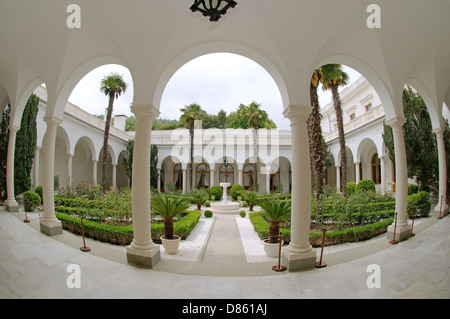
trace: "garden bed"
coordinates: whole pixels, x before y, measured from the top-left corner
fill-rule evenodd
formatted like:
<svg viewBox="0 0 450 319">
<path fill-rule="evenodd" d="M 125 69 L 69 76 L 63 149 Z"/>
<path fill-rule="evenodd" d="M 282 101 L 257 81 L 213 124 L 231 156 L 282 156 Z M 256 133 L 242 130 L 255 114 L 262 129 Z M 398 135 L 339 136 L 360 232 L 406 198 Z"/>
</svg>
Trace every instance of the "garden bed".
<svg viewBox="0 0 450 319">
<path fill-rule="evenodd" d="M 358 242 L 370 239 L 386 232 L 389 225 L 393 223 L 393 217 L 370 224 L 362 225 L 339 230 L 332 230 L 330 226 L 330 231 L 326 232 L 324 244 L 326 246 L 352 242 Z M 269 231 L 268 224 L 260 212 L 249 213 L 250 219 L 258 236 L 263 240 L 268 237 Z M 313 247 L 320 247 L 322 243 L 322 228 L 318 227 L 316 232 L 315 230 L 310 231 L 310 242 Z M 280 228 L 283 239 L 287 245 L 290 241 L 290 229 Z"/>
<path fill-rule="evenodd" d="M 133 239 L 133 225 L 129 222 L 123 222 L 123 225 L 112 225 L 110 221 L 99 221 L 86 219 L 82 219 L 86 237 L 96 240 L 122 246 L 129 245 Z M 199 211 L 193 210 L 195 211 L 186 211 L 186 215 L 175 222 L 174 223 L 174 230 L 175 234 L 180 236 L 182 239 L 186 239 L 191 231 L 195 228 L 201 215 Z M 55 215 L 62 223 L 63 228 L 68 231 L 78 235 L 82 235 L 81 224 L 81 216 L 71 215 L 61 212 L 56 209 Z M 151 230 L 152 238 L 155 243 L 160 243 L 160 237 L 163 233 L 164 229 L 164 223 L 151 223 Z"/>
</svg>

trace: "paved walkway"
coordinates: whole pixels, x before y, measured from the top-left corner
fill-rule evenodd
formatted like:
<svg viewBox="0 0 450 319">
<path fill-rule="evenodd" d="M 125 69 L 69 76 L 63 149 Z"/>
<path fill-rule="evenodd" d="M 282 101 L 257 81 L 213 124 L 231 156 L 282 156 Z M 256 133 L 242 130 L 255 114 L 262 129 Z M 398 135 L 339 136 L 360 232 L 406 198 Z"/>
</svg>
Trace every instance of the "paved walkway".
<svg viewBox="0 0 450 319">
<path fill-rule="evenodd" d="M 415 236 L 396 245 L 390 245 L 384 236 L 344 250 L 325 252 L 324 259 L 328 267 L 299 272 L 288 272 L 278 273 L 271 270 L 273 263 L 248 263 L 243 260 L 242 251 L 235 255 L 230 253 L 225 257 L 214 248 L 214 243 L 220 243 L 220 233 L 238 239 L 236 230 L 228 227 L 233 224 L 230 215 L 217 219 L 209 239 L 210 246 L 203 251 L 201 262 L 182 262 L 163 260 L 152 270 L 141 269 L 127 265 L 123 247 L 112 246 L 88 240 L 87 245 L 93 249 L 90 253 L 82 253 L 79 248 L 82 244 L 80 238 L 66 232 L 59 236 L 49 237 L 38 231 L 38 221 L 33 218 L 30 224 L 23 223 L 23 213 L 9 214 L 0 207 L 0 298 L 226 298 L 246 299 L 277 298 L 450 298 L 450 217 L 438 220 L 433 216 L 414 227 Z M 367 269 L 372 263 L 380 266 L 381 288 L 369 288 L 366 283 L 371 273 Z M 68 289 L 67 280 L 72 273 L 67 268 L 73 264 L 78 265 L 81 272 L 80 281 L 81 288 Z"/>
</svg>

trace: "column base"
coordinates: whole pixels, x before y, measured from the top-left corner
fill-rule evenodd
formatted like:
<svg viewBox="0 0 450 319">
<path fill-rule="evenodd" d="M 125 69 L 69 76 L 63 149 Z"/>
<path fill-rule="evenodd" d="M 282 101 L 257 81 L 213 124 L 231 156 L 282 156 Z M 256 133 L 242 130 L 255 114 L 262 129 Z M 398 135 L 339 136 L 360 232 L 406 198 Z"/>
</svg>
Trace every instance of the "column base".
<svg viewBox="0 0 450 319">
<path fill-rule="evenodd" d="M 439 214 L 442 217 L 444 217 L 448 215 L 449 211 L 449 205 L 448 207 L 447 203 L 443 203 L 441 208 L 441 204 L 438 203 L 434 209 L 434 211 L 437 217 L 439 217 Z"/>
<path fill-rule="evenodd" d="M 154 267 L 161 259 L 160 253 L 160 249 L 158 245 L 152 249 L 146 250 L 137 249 L 130 246 L 126 247 L 127 256 L 127 260 L 128 264 L 139 267 L 144 268 L 150 269 Z"/>
<path fill-rule="evenodd" d="M 13 200 L 8 200 L 8 198 L 5 202 L 5 207 L 6 211 L 12 213 L 19 212 L 19 206 L 17 201 Z"/>
<path fill-rule="evenodd" d="M 410 238 L 411 228 L 409 225 L 401 227 L 397 226 L 397 227 L 395 231 L 395 241 L 399 242 Z M 390 241 L 394 240 L 394 224 L 390 224 L 392 225 L 388 226 L 387 233 L 387 239 Z"/>
<path fill-rule="evenodd" d="M 45 234 L 49 236 L 53 236 L 62 234 L 63 232 L 62 225 L 61 221 L 58 220 L 54 221 L 49 221 L 41 220 L 40 223 L 40 231 Z"/>
<path fill-rule="evenodd" d="M 316 259 L 316 252 L 312 250 L 307 252 L 299 253 L 293 253 L 286 249 L 282 249 L 282 258 L 281 260 L 283 265 L 286 266 L 288 271 L 295 271 L 300 270 L 311 269 L 315 267 Z"/>
</svg>

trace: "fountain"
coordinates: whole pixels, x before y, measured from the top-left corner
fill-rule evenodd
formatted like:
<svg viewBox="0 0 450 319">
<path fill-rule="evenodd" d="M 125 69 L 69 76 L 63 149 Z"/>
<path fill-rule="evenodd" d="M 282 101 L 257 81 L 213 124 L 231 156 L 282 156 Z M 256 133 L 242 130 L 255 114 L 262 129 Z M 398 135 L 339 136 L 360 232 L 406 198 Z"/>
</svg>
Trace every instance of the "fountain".
<svg viewBox="0 0 450 319">
<path fill-rule="evenodd" d="M 227 196 L 227 187 L 230 186 L 230 183 L 220 183 L 219 185 L 223 188 L 223 192 L 222 201 L 218 202 L 215 202 L 211 203 L 211 209 L 214 213 L 223 214 L 238 214 L 240 210 L 239 207 L 239 203 L 237 202 L 229 202 Z"/>
</svg>

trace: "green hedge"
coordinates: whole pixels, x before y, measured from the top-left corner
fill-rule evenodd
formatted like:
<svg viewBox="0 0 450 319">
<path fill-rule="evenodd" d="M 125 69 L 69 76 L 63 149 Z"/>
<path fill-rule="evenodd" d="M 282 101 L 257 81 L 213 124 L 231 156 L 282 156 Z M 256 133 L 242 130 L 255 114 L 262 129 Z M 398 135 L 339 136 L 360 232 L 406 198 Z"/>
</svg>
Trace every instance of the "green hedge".
<svg viewBox="0 0 450 319">
<path fill-rule="evenodd" d="M 118 245 L 129 245 L 133 238 L 133 229 L 132 225 L 124 226 L 115 226 L 103 224 L 93 220 L 84 219 L 83 224 L 85 231 L 85 237 Z M 183 219 L 174 222 L 174 230 L 175 234 L 179 235 L 182 239 L 186 239 L 187 237 L 197 224 L 201 214 L 199 211 L 193 210 L 195 211 L 187 211 Z M 81 221 L 79 217 L 56 211 L 55 214 L 57 218 L 61 221 L 64 229 L 76 234 L 81 234 Z M 151 225 L 152 239 L 156 242 L 160 243 L 160 236 L 163 235 L 164 227 L 164 223 L 152 223 Z"/>
<path fill-rule="evenodd" d="M 388 226 L 393 223 L 394 219 L 393 218 L 389 218 L 375 223 L 346 229 L 327 232 L 325 238 L 325 246 L 351 242 L 357 242 L 367 240 L 386 232 Z M 249 213 L 249 217 L 260 239 L 263 240 L 268 237 L 269 229 L 268 224 L 260 212 Z M 320 247 L 322 243 L 322 233 L 312 232 L 311 230 L 310 235 L 310 242 L 313 247 Z M 281 228 L 283 239 L 288 244 L 290 240 L 290 230 Z"/>
</svg>

